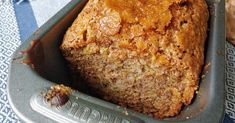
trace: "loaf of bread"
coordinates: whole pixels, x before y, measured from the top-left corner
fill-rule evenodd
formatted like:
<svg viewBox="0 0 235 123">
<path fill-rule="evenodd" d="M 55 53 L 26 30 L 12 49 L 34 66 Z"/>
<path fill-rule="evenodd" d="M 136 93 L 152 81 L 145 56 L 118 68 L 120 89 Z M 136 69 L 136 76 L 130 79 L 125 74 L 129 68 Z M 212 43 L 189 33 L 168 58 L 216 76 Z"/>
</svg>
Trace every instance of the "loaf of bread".
<svg viewBox="0 0 235 123">
<path fill-rule="evenodd" d="M 180 111 L 182 106 L 190 104 L 195 92 L 198 88 L 199 77 L 204 61 L 204 46 L 207 35 L 208 8 L 205 0 L 90 0 L 85 7 L 65 34 L 64 39 L 60 48 L 74 76 L 82 78 L 82 83 L 86 85 L 90 90 L 96 93 L 102 98 L 106 100 L 148 115 L 157 118 L 163 118 L 177 115 Z"/>
</svg>

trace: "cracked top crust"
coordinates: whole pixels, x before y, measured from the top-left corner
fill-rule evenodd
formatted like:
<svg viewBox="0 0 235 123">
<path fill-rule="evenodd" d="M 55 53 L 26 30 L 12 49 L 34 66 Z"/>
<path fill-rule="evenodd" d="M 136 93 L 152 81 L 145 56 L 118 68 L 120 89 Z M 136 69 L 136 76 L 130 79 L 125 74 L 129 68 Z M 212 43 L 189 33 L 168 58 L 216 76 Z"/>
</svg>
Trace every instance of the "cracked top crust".
<svg viewBox="0 0 235 123">
<path fill-rule="evenodd" d="M 107 47 L 113 45 L 118 47 L 136 51 L 140 55 L 151 54 L 154 62 L 164 62 L 172 61 L 176 64 L 181 66 L 180 63 L 184 63 L 184 66 L 196 71 L 196 73 L 200 73 L 200 67 L 203 63 L 204 44 L 206 37 L 208 16 L 209 17 L 207 6 L 204 0 L 127 0 L 89 0 L 89 2 L 82 12 L 78 16 L 71 27 L 67 31 L 62 44 L 61 48 L 81 48 L 86 46 L 89 44 L 94 44 L 98 46 L 103 46 Z"/>
</svg>

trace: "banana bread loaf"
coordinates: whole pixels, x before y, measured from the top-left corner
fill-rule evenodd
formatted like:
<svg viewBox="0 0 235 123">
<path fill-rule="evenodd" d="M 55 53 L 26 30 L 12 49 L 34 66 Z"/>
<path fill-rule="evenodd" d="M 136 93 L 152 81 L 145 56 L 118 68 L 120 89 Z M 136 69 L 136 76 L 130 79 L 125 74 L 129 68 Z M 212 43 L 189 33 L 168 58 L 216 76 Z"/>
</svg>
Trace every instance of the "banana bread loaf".
<svg viewBox="0 0 235 123">
<path fill-rule="evenodd" d="M 179 113 L 183 105 L 189 105 L 198 87 L 199 76 L 204 62 L 204 46 L 207 33 L 208 10 L 205 0 L 90 0 L 83 10 L 78 16 L 72 25 L 67 31 L 61 46 L 61 50 L 68 63 L 73 75 L 83 79 L 83 83 L 90 89 L 104 99 L 139 112 L 158 118 L 163 118 L 173 116 Z"/>
</svg>

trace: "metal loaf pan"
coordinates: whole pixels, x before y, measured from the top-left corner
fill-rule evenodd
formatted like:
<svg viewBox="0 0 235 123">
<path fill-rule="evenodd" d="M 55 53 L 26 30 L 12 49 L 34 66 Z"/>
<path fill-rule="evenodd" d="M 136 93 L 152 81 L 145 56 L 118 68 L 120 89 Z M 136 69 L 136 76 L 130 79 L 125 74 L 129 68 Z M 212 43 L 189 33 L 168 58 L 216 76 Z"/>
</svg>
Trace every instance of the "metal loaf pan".
<svg viewBox="0 0 235 123">
<path fill-rule="evenodd" d="M 205 55 L 206 56 L 205 67 L 200 84 L 199 93 L 195 95 L 195 99 L 191 105 L 184 108 L 178 116 L 170 118 L 159 120 L 147 116 L 102 100 L 77 91 L 71 94 L 68 102 L 64 106 L 58 107 L 51 107 L 46 104 L 41 93 L 48 90 L 53 84 L 64 84 L 70 86 L 74 83 L 69 78 L 69 73 L 64 60 L 59 50 L 59 47 L 66 31 L 72 23 L 87 2 L 86 0 L 73 0 L 67 5 L 51 19 L 34 33 L 32 36 L 19 47 L 13 56 L 11 63 L 10 73 L 8 83 L 8 95 L 9 101 L 13 109 L 23 122 L 40 122 L 45 123 L 64 122 L 87 122 L 94 123 L 98 122 L 121 123 L 138 123 L 142 122 L 151 123 L 174 123 L 178 122 L 187 123 L 217 123 L 222 122 L 224 114 L 224 84 L 225 80 L 224 69 L 225 62 L 224 53 L 225 32 L 224 9 L 225 5 L 224 0 L 207 0 L 210 11 L 209 29 Z M 30 46 L 33 39 L 37 41 L 31 49 L 30 56 L 33 64 L 33 68 L 28 65 L 21 64 L 24 59 L 20 53 Z"/>
</svg>

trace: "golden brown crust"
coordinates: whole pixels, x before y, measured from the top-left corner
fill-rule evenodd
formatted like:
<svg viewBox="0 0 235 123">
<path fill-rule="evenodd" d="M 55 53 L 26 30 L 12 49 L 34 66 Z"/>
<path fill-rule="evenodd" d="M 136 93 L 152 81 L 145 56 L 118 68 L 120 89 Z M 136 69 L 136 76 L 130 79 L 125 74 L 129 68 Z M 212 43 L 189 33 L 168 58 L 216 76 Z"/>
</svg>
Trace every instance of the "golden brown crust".
<svg viewBox="0 0 235 123">
<path fill-rule="evenodd" d="M 226 0 L 226 32 L 227 40 L 230 41 L 234 46 L 235 44 L 235 22 L 234 24 L 235 20 L 235 1 L 233 0 Z"/>
<path fill-rule="evenodd" d="M 61 45 L 61 49 L 65 57 L 69 62 L 72 70 L 87 80 L 88 86 L 97 91 L 105 99 L 133 109 L 155 117 L 162 118 L 177 115 L 181 109 L 181 106 L 190 104 L 195 91 L 198 87 L 198 80 L 204 60 L 204 45 L 206 37 L 208 16 L 209 16 L 205 0 L 129 0 L 89 0 L 89 2 L 68 30 Z"/>
</svg>

